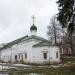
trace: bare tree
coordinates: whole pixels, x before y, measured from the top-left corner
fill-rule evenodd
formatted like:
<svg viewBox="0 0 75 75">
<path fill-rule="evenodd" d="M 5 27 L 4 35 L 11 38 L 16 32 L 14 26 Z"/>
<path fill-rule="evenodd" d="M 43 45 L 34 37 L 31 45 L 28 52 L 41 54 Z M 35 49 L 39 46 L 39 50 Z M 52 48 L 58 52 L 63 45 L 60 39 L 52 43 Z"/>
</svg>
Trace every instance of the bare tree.
<svg viewBox="0 0 75 75">
<path fill-rule="evenodd" d="M 53 16 L 51 19 L 50 24 L 48 26 L 48 32 L 47 33 L 49 41 L 56 44 L 60 42 L 61 42 L 61 40 L 63 36 L 63 30 L 60 24 L 57 20 L 56 16 Z"/>
</svg>

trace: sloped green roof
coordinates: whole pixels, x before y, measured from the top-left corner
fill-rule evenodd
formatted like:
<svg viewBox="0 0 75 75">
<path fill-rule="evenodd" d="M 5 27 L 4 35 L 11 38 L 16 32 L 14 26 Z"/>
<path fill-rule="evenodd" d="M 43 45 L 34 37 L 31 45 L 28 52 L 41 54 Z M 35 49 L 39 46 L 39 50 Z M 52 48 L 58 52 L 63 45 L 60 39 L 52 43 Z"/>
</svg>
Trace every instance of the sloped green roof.
<svg viewBox="0 0 75 75">
<path fill-rule="evenodd" d="M 44 42 L 41 42 L 37 44 L 33 45 L 33 47 L 37 47 L 46 46 L 50 46 L 50 42 L 46 41 L 42 41 Z"/>
<path fill-rule="evenodd" d="M 27 38 L 29 36 L 24 36 L 24 37 L 17 39 L 11 42 L 6 44 L 7 45 L 3 45 L 5 46 L 0 49 L 0 50 L 3 49 L 9 48 L 18 43 L 23 39 Z"/>
<path fill-rule="evenodd" d="M 15 40 L 11 42 L 6 44 L 7 45 L 3 45 L 5 46 L 0 49 L 0 50 L 10 48 L 14 45 L 25 41 L 31 39 L 36 39 L 41 41 L 45 41 L 48 42 L 48 40 L 44 39 L 44 38 L 33 35 L 31 36 L 25 36 L 21 38 Z"/>
<path fill-rule="evenodd" d="M 20 41 L 21 42 L 31 39 L 36 39 L 42 41 L 47 41 L 48 43 L 48 40 L 38 36 L 34 35 L 33 35 L 29 37 Z"/>
<path fill-rule="evenodd" d="M 52 43 L 48 41 L 45 41 L 41 42 L 37 44 L 33 45 L 33 47 L 37 47 L 48 46 L 59 46 L 56 44 L 52 44 Z"/>
</svg>

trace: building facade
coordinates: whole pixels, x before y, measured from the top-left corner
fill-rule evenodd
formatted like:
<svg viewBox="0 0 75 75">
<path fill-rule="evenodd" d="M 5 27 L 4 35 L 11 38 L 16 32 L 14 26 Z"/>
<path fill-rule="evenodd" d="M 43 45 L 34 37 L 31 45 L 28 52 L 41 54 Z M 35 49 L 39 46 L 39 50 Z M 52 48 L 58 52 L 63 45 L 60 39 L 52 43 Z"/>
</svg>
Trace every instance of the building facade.
<svg viewBox="0 0 75 75">
<path fill-rule="evenodd" d="M 29 36 L 25 36 L 23 37 L 13 41 L 3 46 L 0 51 L 1 61 L 6 62 L 18 63 L 33 64 L 47 64 L 56 63 L 60 63 L 60 50 L 58 46 L 54 44 L 51 44 L 48 40 L 38 36 L 36 36 L 37 31 L 37 27 L 34 25 L 34 21 L 33 24 L 30 29 L 31 33 L 31 35 Z"/>
</svg>

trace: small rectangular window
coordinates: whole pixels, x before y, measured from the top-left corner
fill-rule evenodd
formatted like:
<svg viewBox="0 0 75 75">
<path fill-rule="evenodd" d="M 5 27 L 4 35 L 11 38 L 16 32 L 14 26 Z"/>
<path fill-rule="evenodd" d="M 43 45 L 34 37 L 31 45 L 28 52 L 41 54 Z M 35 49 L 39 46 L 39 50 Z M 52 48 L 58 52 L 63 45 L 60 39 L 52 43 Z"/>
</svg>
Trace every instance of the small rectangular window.
<svg viewBox="0 0 75 75">
<path fill-rule="evenodd" d="M 23 59 L 23 55 L 21 55 L 22 61 Z"/>
<path fill-rule="evenodd" d="M 25 59 L 27 59 L 27 53 L 25 53 Z"/>
<path fill-rule="evenodd" d="M 47 59 L 47 53 L 43 53 L 44 60 L 45 59 Z"/>
<path fill-rule="evenodd" d="M 15 55 L 15 60 L 17 60 L 17 55 Z"/>
<path fill-rule="evenodd" d="M 19 60 L 20 58 L 20 53 L 19 55 Z"/>
<path fill-rule="evenodd" d="M 56 53 L 56 58 L 58 58 L 58 53 Z"/>
</svg>

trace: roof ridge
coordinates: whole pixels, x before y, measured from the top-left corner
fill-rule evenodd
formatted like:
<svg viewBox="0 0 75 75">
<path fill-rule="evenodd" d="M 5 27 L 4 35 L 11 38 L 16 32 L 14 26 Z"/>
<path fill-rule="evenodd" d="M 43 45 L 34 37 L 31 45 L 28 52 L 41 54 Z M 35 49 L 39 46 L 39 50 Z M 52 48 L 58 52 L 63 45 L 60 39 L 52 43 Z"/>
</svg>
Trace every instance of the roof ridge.
<svg viewBox="0 0 75 75">
<path fill-rule="evenodd" d="M 28 35 L 27 35 L 23 37 L 22 37 L 10 42 L 1 49 L 9 48 L 16 44 L 27 40 L 30 39 L 35 38 L 33 39 L 41 40 L 41 42 L 45 41 L 46 42 L 50 42 L 48 40 L 42 37 L 41 37 L 34 35 L 28 37 Z M 26 38 L 27 37 L 29 38 Z M 24 40 L 24 38 L 25 38 L 25 39 Z"/>
</svg>

